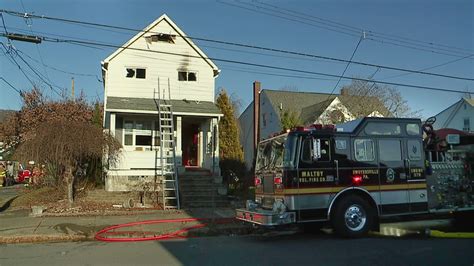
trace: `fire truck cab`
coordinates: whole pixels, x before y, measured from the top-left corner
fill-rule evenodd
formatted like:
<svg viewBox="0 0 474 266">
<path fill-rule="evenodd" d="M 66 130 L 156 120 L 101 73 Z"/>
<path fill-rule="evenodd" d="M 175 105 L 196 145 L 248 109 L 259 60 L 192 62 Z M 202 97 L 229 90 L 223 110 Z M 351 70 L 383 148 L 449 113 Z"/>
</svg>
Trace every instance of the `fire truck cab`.
<svg viewBox="0 0 474 266">
<path fill-rule="evenodd" d="M 255 168 L 255 201 L 247 201 L 246 208 L 236 210 L 236 218 L 248 222 L 264 226 L 273 226 L 296 223 L 329 222 L 338 234 L 349 237 L 359 237 L 365 235 L 369 230 L 378 228 L 379 219 L 383 217 L 474 210 L 474 201 L 472 167 L 463 161 L 437 162 L 429 162 L 428 157 L 423 137 L 423 126 L 420 119 L 382 118 L 367 117 L 336 126 L 315 125 L 304 128 L 297 128 L 289 132 L 261 141 L 258 146 Z"/>
</svg>

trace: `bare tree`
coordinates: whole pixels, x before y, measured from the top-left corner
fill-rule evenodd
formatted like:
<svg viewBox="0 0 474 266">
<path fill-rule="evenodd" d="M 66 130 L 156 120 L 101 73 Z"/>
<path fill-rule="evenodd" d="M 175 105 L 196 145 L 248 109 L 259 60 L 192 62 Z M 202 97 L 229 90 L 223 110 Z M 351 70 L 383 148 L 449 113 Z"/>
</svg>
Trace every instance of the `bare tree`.
<svg viewBox="0 0 474 266">
<path fill-rule="evenodd" d="M 396 88 L 367 81 L 356 80 L 352 80 L 351 84 L 342 87 L 340 98 L 342 102 L 356 118 L 372 115 L 376 112 L 385 117 L 420 117 L 421 110 L 412 110 L 409 106 L 407 102 Z"/>
<path fill-rule="evenodd" d="M 102 158 L 106 157 L 111 163 L 115 162 L 118 156 L 120 145 L 112 136 L 90 122 L 74 121 L 50 121 L 40 124 L 36 129 L 32 135 L 19 146 L 15 153 L 15 157 L 21 161 L 26 161 L 33 160 L 41 164 L 55 165 L 59 171 L 59 175 L 62 181 L 66 184 L 67 198 L 70 205 L 72 205 L 74 200 L 74 183 L 84 163 L 93 159 Z"/>
</svg>

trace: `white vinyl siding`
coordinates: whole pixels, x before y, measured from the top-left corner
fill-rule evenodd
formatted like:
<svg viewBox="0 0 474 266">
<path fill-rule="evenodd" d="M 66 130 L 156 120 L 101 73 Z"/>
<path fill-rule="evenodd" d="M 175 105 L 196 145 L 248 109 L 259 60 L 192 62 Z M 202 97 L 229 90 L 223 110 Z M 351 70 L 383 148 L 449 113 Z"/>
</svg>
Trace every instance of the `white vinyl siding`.
<svg viewBox="0 0 474 266">
<path fill-rule="evenodd" d="M 158 25 L 154 27 L 151 31 L 156 32 L 164 32 L 178 35 L 175 40 L 174 44 L 162 42 L 148 42 L 144 36 L 137 40 L 129 46 L 132 49 L 126 49 L 110 60 L 108 67 L 106 86 L 107 96 L 143 98 L 153 98 L 154 89 L 158 87 L 158 78 L 160 78 L 160 86 L 168 86 L 168 77 L 171 90 L 171 98 L 180 100 L 185 99 L 199 101 L 214 101 L 214 73 L 212 67 L 182 38 L 177 33 L 166 20 L 162 20 Z M 146 69 L 146 79 L 130 78 L 126 78 L 126 68 L 134 67 Z M 197 81 L 179 81 L 177 76 L 179 71 L 183 71 L 196 73 Z M 148 50 L 133 50 L 133 48 Z M 184 56 L 171 55 L 173 54 L 179 54 Z"/>
</svg>

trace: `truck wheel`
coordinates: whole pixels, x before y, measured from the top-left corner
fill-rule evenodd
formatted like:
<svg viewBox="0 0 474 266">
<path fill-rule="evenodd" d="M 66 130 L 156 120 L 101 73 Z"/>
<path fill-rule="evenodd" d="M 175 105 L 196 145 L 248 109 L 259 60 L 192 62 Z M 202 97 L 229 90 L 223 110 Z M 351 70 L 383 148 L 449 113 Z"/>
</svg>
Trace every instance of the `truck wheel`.
<svg viewBox="0 0 474 266">
<path fill-rule="evenodd" d="M 338 235 L 345 237 L 354 238 L 366 236 L 374 221 L 374 211 L 368 202 L 358 196 L 353 195 L 349 195 L 340 200 L 335 207 L 331 220 L 333 227 Z"/>
</svg>

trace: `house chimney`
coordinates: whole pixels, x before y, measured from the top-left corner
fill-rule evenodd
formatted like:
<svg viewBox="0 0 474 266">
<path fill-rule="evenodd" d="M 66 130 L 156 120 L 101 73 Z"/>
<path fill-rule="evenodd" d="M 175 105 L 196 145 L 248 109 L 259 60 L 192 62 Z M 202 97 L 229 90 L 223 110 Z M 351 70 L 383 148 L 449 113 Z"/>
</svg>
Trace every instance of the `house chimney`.
<svg viewBox="0 0 474 266">
<path fill-rule="evenodd" d="M 253 130 L 254 136 L 254 156 L 256 156 L 257 146 L 260 139 L 260 126 L 259 128 L 260 123 L 259 119 L 260 113 L 260 92 L 261 84 L 258 80 L 253 83 L 253 92 L 254 112 L 254 120 L 253 118 L 254 123 L 253 127 L 254 131 Z"/>
</svg>

